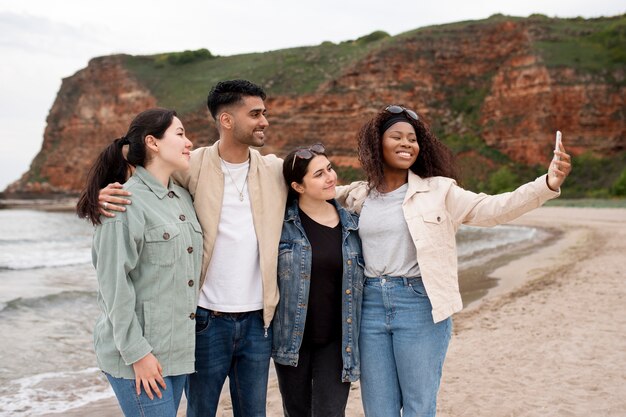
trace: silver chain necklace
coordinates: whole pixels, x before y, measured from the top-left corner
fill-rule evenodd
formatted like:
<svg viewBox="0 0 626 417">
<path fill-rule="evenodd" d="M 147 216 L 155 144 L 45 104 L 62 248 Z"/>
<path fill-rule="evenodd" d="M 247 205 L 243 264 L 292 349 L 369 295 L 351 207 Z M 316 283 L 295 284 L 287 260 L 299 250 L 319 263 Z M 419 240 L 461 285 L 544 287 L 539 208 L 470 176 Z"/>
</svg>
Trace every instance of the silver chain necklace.
<svg viewBox="0 0 626 417">
<path fill-rule="evenodd" d="M 243 184 L 241 190 L 240 190 L 235 181 L 228 167 L 224 161 L 224 160 L 220 158 L 221 161 L 223 165 L 226 169 L 231 181 L 235 187 L 239 195 L 239 200 L 243 202 L 244 200 L 244 192 L 248 177 L 248 174 L 250 166 L 248 163 L 248 170 L 247 170 L 245 179 Z"/>
</svg>

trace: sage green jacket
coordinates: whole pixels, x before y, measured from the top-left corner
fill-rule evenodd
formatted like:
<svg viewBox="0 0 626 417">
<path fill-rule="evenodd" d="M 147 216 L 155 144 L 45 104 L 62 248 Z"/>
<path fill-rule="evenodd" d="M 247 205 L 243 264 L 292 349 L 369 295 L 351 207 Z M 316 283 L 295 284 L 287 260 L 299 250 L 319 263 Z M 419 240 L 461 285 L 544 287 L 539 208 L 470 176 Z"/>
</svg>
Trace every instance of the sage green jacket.
<svg viewBox="0 0 626 417">
<path fill-rule="evenodd" d="M 194 372 L 195 328 L 194 315 L 197 303 L 202 255 L 202 234 L 189 193 L 171 181 L 166 188 L 142 167 L 138 167 L 133 176 L 124 184 L 124 189 L 132 192 L 132 204 L 113 218 L 101 217 L 102 224 L 96 227 L 93 241 L 92 256 L 98 279 L 98 303 L 102 313 L 95 324 L 94 339 L 97 361 L 100 368 L 114 377 L 134 379 L 132 364 L 152 352 L 162 365 L 164 376 L 180 375 Z"/>
</svg>

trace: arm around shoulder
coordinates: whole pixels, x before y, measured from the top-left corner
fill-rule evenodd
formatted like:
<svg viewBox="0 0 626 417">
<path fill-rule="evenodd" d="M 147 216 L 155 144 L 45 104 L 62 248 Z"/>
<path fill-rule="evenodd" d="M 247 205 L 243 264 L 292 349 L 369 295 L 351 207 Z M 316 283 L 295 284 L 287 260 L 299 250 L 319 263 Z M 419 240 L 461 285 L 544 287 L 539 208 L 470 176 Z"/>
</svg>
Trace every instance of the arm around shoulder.
<svg viewBox="0 0 626 417">
<path fill-rule="evenodd" d="M 360 212 L 360 207 L 367 193 L 367 181 L 355 181 L 348 185 L 336 186 L 336 196 L 335 198 L 342 206 L 350 211 L 355 211 Z"/>
</svg>

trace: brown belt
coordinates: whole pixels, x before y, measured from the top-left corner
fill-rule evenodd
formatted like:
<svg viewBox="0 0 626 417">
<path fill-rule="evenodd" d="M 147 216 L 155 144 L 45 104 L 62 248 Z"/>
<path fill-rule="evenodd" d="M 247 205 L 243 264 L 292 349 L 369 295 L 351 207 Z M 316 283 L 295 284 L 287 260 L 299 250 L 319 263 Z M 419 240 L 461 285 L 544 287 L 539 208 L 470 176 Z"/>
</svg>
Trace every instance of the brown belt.
<svg viewBox="0 0 626 417">
<path fill-rule="evenodd" d="M 221 312 L 208 309 L 198 306 L 197 308 L 201 310 L 206 311 L 210 314 L 211 314 L 215 317 L 230 317 L 236 319 L 241 317 L 249 313 L 254 313 L 254 311 L 242 312 Z"/>
<path fill-rule="evenodd" d="M 221 312 L 217 311 L 209 310 L 211 314 L 212 314 L 216 317 L 224 317 L 239 318 L 246 314 L 250 313 L 248 312 L 240 312 L 236 313 L 228 312 Z"/>
</svg>

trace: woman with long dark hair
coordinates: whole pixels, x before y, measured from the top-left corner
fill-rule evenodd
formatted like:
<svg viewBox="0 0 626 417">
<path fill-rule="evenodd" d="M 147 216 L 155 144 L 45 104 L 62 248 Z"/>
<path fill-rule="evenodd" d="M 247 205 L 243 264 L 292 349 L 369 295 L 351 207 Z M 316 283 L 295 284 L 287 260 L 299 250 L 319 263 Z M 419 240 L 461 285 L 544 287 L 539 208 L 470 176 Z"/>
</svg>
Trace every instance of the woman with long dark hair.
<svg viewBox="0 0 626 417">
<path fill-rule="evenodd" d="M 273 322 L 273 355 L 285 417 L 344 417 L 351 382 L 360 378 L 358 342 L 363 276 L 361 248 L 357 230 L 358 219 L 334 201 L 337 176 L 325 154 L 323 145 L 317 144 L 310 147 L 296 149 L 284 158 L 283 173 L 289 192 L 279 249 L 278 278 L 280 298 Z"/>
<path fill-rule="evenodd" d="M 430 131 L 415 111 L 400 105 L 390 105 L 381 110 L 362 127 L 358 135 L 359 159 L 367 175 L 367 181 L 354 183 L 338 191 L 338 199 L 349 209 L 360 213 L 359 228 L 365 263 L 365 277 L 359 345 L 362 362 L 361 386 L 365 415 L 371 417 L 417 417 L 434 416 L 442 369 L 451 333 L 451 315 L 463 308 L 458 285 L 455 234 L 461 224 L 476 226 L 493 226 L 510 221 L 559 195 L 559 188 L 571 170 L 570 157 L 560 145 L 550 166 L 549 173 L 508 193 L 491 196 L 465 190 L 457 185 L 452 154 Z"/>
<path fill-rule="evenodd" d="M 170 176 L 176 171 L 188 169 L 192 143 L 186 138 L 184 127 L 173 110 L 156 108 L 144 111 L 134 118 L 126 134 L 112 142 L 98 157 L 90 172 L 86 186 L 79 199 L 76 213 L 96 225 L 93 242 L 92 255 L 98 281 L 98 303 L 102 312 L 95 326 L 94 339 L 97 362 L 109 381 L 126 416 L 168 416 L 175 417 L 188 374 L 194 372 L 195 317 L 202 252 L 202 233 L 188 192 L 171 181 Z M 133 194 L 133 204 L 113 218 L 100 216 L 99 189 L 115 181 L 124 183 L 124 188 Z M 132 175 L 126 182 L 127 174 L 132 171 Z M 122 152 L 127 145 L 126 158 Z"/>
</svg>

